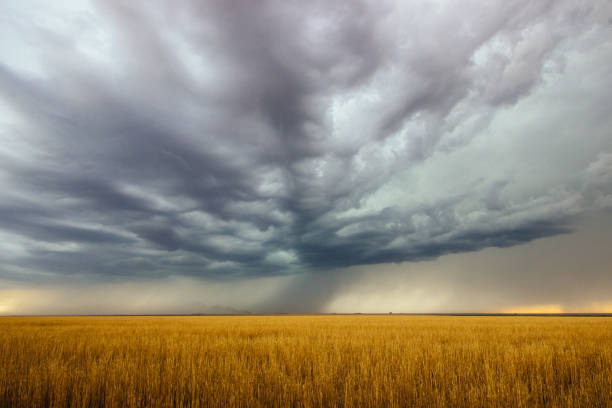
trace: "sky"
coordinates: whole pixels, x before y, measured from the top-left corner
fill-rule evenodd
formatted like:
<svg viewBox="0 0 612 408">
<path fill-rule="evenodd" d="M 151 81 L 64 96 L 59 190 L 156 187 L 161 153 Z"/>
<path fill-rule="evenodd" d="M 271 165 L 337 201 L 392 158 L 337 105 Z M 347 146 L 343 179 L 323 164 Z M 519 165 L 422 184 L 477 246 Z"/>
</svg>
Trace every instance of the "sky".
<svg viewBox="0 0 612 408">
<path fill-rule="evenodd" d="M 78 1 L 4 0 L 0 10 L 0 314 L 410 312 L 612 312 L 612 3 L 607 0 L 411 1 L 133 0 Z"/>
</svg>

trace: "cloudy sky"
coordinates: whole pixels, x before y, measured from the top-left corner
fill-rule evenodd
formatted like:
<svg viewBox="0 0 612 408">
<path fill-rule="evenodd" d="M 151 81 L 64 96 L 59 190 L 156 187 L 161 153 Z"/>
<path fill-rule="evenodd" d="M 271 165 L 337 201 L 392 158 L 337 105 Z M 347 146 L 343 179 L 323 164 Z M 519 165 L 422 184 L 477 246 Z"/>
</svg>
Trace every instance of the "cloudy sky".
<svg viewBox="0 0 612 408">
<path fill-rule="evenodd" d="M 306 1 L 194 0 L 88 1 L 4 0 L 0 10 L 0 313 L 121 313 L 276 312 L 612 311 L 612 4 L 608 0 L 476 1 Z"/>
</svg>

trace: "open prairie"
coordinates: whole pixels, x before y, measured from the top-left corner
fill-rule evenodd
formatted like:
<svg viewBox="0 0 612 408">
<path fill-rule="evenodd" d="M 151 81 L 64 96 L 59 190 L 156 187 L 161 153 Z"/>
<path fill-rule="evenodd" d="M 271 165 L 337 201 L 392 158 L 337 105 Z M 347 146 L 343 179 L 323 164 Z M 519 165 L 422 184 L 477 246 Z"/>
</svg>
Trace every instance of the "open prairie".
<svg viewBox="0 0 612 408">
<path fill-rule="evenodd" d="M 612 407 L 612 317 L 518 317 L 371 316 L 323 316 L 92 317 L 9 317 L 0 319 L 0 406 L 5 407 L 168 407 L 303 406 L 374 407 L 379 406 L 452 407 Z"/>
</svg>

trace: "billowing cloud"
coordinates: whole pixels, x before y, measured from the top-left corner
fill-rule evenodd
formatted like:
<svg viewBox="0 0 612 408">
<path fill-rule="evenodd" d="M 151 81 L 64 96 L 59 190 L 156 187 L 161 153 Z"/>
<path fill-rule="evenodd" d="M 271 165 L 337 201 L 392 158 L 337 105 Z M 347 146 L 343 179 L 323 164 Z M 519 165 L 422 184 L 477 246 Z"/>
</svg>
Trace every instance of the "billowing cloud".
<svg viewBox="0 0 612 408">
<path fill-rule="evenodd" d="M 424 260 L 491 247 L 510 247 L 540 238 L 572 233 L 580 216 L 611 208 L 612 107 L 612 7 L 608 1 L 466 2 L 321 1 L 305 2 L 263 1 L 115 1 L 51 3 L 31 1 L 9 1 L 2 4 L 0 91 L 0 280 L 30 282 L 56 282 L 77 277 L 91 281 L 182 276 L 220 280 L 323 273 L 340 268 Z"/>
</svg>

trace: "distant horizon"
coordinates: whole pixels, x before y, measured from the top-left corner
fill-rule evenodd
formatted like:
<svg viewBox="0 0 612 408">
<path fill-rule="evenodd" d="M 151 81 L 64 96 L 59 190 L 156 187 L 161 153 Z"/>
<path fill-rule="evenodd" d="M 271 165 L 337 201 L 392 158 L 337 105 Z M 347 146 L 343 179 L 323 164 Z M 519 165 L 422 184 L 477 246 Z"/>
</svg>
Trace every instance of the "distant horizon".
<svg viewBox="0 0 612 408">
<path fill-rule="evenodd" d="M 396 315 L 401 316 L 455 316 L 459 317 L 480 316 L 506 316 L 510 317 L 515 316 L 519 316 L 566 317 L 612 317 L 612 313 L 583 313 L 579 312 L 575 313 L 570 312 L 566 313 L 482 313 L 478 312 L 458 313 L 426 313 L 392 312 L 385 313 L 341 312 L 301 313 L 286 313 L 280 312 L 278 313 L 203 313 L 179 314 L 53 314 L 21 315 L 17 314 L 9 315 L 0 315 L 0 317 L 175 317 L 238 316 L 332 316 L 336 315 L 341 316 L 351 316 L 355 315 L 374 316 Z"/>
</svg>

